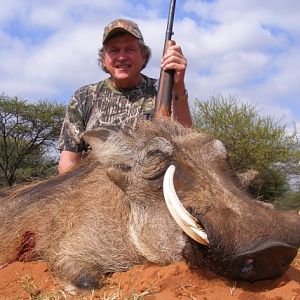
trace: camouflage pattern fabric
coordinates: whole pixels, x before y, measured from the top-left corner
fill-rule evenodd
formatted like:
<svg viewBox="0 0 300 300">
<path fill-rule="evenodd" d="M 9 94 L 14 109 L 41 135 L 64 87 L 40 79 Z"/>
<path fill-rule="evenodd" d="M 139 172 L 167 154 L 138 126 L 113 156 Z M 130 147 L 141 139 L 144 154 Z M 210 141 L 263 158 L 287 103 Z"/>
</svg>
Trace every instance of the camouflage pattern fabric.
<svg viewBox="0 0 300 300">
<path fill-rule="evenodd" d="M 104 127 L 112 127 L 121 128 L 129 131 L 134 129 L 138 119 L 151 119 L 154 113 L 155 99 L 157 92 L 157 80 L 143 75 L 141 82 L 135 89 L 129 90 L 118 90 L 113 87 L 111 79 L 109 78 L 96 84 L 91 84 L 81 88 L 73 95 L 67 108 L 65 117 L 58 143 L 58 149 L 76 152 L 81 152 L 88 149 L 81 137 L 82 133 L 86 130 Z"/>
<path fill-rule="evenodd" d="M 143 37 L 141 32 L 137 24 L 134 22 L 130 20 L 126 19 L 116 19 L 109 24 L 104 28 L 103 39 L 103 45 L 108 40 L 113 33 L 121 30 L 126 31 L 138 39 L 142 40 L 143 42 Z"/>
</svg>

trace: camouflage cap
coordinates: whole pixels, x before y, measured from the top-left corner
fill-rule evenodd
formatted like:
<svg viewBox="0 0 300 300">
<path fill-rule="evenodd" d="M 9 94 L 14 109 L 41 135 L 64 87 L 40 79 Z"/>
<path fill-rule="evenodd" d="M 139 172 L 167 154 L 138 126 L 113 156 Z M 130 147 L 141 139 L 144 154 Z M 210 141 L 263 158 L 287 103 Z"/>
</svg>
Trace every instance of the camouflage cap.
<svg viewBox="0 0 300 300">
<path fill-rule="evenodd" d="M 102 43 L 104 45 L 106 41 L 110 38 L 112 34 L 118 31 L 124 31 L 143 41 L 143 37 L 141 32 L 138 27 L 138 25 L 134 22 L 130 20 L 126 19 L 116 19 L 110 23 L 104 28 L 103 39 Z"/>
</svg>

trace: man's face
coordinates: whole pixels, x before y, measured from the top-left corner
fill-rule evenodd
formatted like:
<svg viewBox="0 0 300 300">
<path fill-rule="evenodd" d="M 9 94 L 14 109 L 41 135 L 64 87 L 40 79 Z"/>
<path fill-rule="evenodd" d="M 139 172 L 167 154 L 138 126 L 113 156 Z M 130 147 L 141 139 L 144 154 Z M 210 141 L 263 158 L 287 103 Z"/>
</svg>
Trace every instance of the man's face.
<svg viewBox="0 0 300 300">
<path fill-rule="evenodd" d="M 145 58 L 142 54 L 140 45 L 138 39 L 129 34 L 127 34 L 108 40 L 105 46 L 105 51 L 103 59 L 102 57 L 102 62 L 104 66 L 111 75 L 114 84 L 117 88 L 121 88 L 126 89 L 135 87 L 139 83 L 141 76 L 140 72 L 144 63 L 145 63 Z"/>
</svg>

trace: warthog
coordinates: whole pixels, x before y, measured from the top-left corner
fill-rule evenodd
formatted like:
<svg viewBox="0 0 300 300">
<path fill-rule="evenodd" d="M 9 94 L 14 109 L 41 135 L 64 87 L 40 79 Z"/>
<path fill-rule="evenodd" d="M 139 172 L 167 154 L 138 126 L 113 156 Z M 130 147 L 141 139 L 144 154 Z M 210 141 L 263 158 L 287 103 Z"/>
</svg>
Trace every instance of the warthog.
<svg viewBox="0 0 300 300">
<path fill-rule="evenodd" d="M 93 149 L 77 168 L 62 176 L 58 176 L 41 183 L 6 194 L 0 201 L 0 262 L 1 266 L 14 261 L 47 260 L 52 270 L 63 280 L 81 288 L 94 288 L 98 286 L 100 274 L 126 270 L 134 265 L 147 261 L 164 264 L 185 259 L 191 264 L 204 265 L 219 273 L 236 279 L 257 280 L 276 277 L 283 273 L 296 255 L 300 242 L 300 217 L 296 212 L 271 209 L 249 197 L 226 162 L 226 152 L 221 142 L 192 129 L 187 129 L 169 120 L 161 122 L 141 122 L 133 133 L 117 132 L 105 129 L 88 132 L 83 136 Z"/>
</svg>

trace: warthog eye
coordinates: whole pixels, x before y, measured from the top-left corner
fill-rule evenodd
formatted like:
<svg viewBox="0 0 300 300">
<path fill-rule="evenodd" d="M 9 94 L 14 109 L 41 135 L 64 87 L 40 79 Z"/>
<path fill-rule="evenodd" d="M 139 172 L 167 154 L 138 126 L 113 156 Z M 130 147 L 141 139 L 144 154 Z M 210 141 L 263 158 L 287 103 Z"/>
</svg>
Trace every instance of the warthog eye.
<svg viewBox="0 0 300 300">
<path fill-rule="evenodd" d="M 241 269 L 240 269 L 242 273 L 246 273 L 251 274 L 255 273 L 254 260 L 254 259 L 249 258 L 245 261 L 244 265 L 242 265 Z"/>
</svg>

